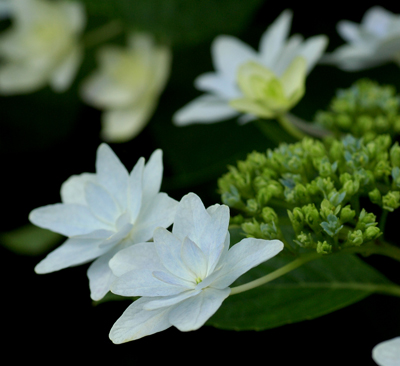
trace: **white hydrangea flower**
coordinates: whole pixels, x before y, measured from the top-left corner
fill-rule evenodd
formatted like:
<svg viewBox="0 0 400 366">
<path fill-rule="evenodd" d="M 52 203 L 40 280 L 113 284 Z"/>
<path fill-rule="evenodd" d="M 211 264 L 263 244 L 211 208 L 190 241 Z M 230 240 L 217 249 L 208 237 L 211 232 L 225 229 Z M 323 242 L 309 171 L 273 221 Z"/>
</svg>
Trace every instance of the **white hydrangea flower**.
<svg viewBox="0 0 400 366">
<path fill-rule="evenodd" d="M 95 260 L 88 269 L 89 282 L 92 300 L 99 300 L 108 292 L 111 284 L 115 278 L 107 264 L 112 256 L 121 249 L 136 243 L 142 243 L 152 238 L 154 229 L 159 226 L 167 227 L 172 224 L 178 202 L 163 193 L 159 193 L 163 170 L 161 150 L 156 150 L 145 165 L 144 158 L 140 158 L 130 174 L 107 144 L 101 144 L 97 151 L 96 173 L 86 173 L 71 176 L 61 187 L 62 203 L 44 206 L 33 210 L 28 217 L 33 224 L 70 237 L 61 246 L 52 252 L 35 267 L 36 273 L 48 273 Z"/>
<path fill-rule="evenodd" d="M 258 53 L 249 46 L 233 36 L 218 36 L 212 43 L 211 50 L 214 66 L 217 72 L 211 72 L 200 75 L 195 81 L 196 88 L 206 92 L 176 112 L 173 118 L 175 124 L 181 126 L 196 123 L 211 123 L 224 120 L 238 116 L 241 112 L 248 113 L 241 118 L 242 122 L 259 117 L 271 117 L 294 106 L 304 93 L 304 86 L 306 75 L 311 71 L 326 48 L 328 40 L 326 36 L 321 35 L 312 37 L 304 41 L 302 36 L 297 34 L 288 38 L 292 16 L 292 11 L 285 10 L 267 29 L 261 38 Z"/>
<path fill-rule="evenodd" d="M 121 142 L 129 140 L 139 134 L 149 120 L 157 105 L 159 96 L 164 88 L 170 72 L 171 52 L 166 46 L 156 45 L 153 39 L 149 34 L 140 33 L 131 35 L 128 40 L 128 48 L 126 49 L 115 46 L 107 46 L 101 49 L 98 55 L 99 69 L 86 79 L 82 86 L 82 98 L 89 104 L 104 110 L 102 117 L 102 136 L 106 141 Z"/>
<path fill-rule="evenodd" d="M 178 206 L 173 226 L 172 233 L 162 228 L 157 228 L 154 233 L 154 242 L 134 245 L 116 254 L 110 262 L 111 269 L 118 278 L 111 287 L 111 291 L 122 296 L 143 296 L 138 300 L 132 303 L 113 326 L 110 332 L 110 339 L 117 344 L 133 340 L 162 331 L 174 325 L 181 331 L 197 330 L 214 314 L 231 291 L 229 287 L 237 278 L 250 269 L 278 254 L 283 248 L 283 243 L 278 240 L 265 240 L 249 238 L 243 240 L 229 249 L 230 239 L 228 230 L 229 220 L 229 208 L 224 205 L 214 205 L 206 209 L 197 195 L 190 193 L 183 197 Z"/>
<path fill-rule="evenodd" d="M 400 63 L 400 15 L 394 14 L 379 6 L 375 6 L 366 11 L 360 24 L 345 20 L 341 21 L 337 24 L 337 30 L 341 37 L 349 43 L 343 45 L 336 49 L 333 53 L 324 55 L 320 63 L 333 64 L 344 70 L 351 71 L 357 71 L 373 67 L 388 62 L 392 61 Z"/>
<path fill-rule="evenodd" d="M 378 344 L 373 348 L 372 355 L 373 360 L 380 366 L 400 366 L 400 337 L 395 337 L 395 338 L 382 342 Z"/>
<path fill-rule="evenodd" d="M 78 38 L 84 29 L 85 23 L 85 14 L 82 4 L 77 2 L 61 1 L 56 2 L 45 0 L 14 0 L 9 3 L 12 20 L 12 26 L 10 30 L 6 30 L 0 37 L 0 56 L 3 60 L 0 70 L 0 93 L 5 95 L 32 92 L 49 84 L 54 91 L 61 92 L 67 89 L 72 82 L 82 59 L 82 49 L 78 42 Z"/>
</svg>

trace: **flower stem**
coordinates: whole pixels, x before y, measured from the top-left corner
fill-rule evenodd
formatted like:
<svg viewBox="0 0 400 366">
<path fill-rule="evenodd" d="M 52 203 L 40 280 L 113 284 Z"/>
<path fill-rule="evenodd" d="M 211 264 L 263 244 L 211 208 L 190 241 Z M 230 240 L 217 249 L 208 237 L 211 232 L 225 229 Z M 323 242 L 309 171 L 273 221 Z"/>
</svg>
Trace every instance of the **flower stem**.
<svg viewBox="0 0 400 366">
<path fill-rule="evenodd" d="M 122 33 L 123 29 L 121 22 L 117 20 L 113 20 L 108 23 L 85 34 L 83 38 L 83 43 L 87 49 L 88 48 L 96 46 L 109 40 Z"/>
<path fill-rule="evenodd" d="M 298 258 L 284 266 L 272 272 L 265 276 L 264 276 L 240 286 L 232 287 L 230 295 L 234 295 L 254 288 L 269 282 L 293 270 L 310 261 L 320 258 L 322 255 L 315 252 L 311 252 L 313 253 L 308 253 Z"/>
<path fill-rule="evenodd" d="M 281 115 L 277 117 L 277 119 L 280 124 L 285 130 L 287 132 L 292 136 L 298 140 L 302 140 L 305 136 L 308 136 L 292 124 L 288 118 L 284 115 Z"/>
<path fill-rule="evenodd" d="M 396 246 L 390 244 L 382 239 L 378 238 L 375 243 L 365 244 L 358 247 L 354 247 L 343 249 L 342 252 L 353 253 L 358 253 L 366 255 L 377 254 L 386 256 L 400 262 L 400 248 Z"/>
</svg>

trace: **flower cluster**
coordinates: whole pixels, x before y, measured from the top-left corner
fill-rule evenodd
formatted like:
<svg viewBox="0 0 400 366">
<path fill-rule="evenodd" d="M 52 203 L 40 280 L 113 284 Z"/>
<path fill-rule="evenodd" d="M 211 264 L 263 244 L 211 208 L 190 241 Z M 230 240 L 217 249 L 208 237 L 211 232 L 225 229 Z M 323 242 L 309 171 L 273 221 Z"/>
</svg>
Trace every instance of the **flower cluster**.
<svg viewBox="0 0 400 366">
<path fill-rule="evenodd" d="M 7 7 L 12 20 L 12 28 L 0 36 L 0 54 L 5 62 L 0 68 L 0 93 L 9 95 L 34 91 L 48 84 L 57 92 L 62 92 L 70 86 L 80 64 L 83 54 L 82 48 L 79 42 L 79 37 L 83 30 L 86 22 L 82 3 L 63 1 L 53 2 L 42 0 L 14 0 L 9 2 Z"/>
<path fill-rule="evenodd" d="M 274 118 L 294 107 L 304 94 L 306 76 L 313 68 L 326 48 L 328 40 L 325 36 L 314 36 L 303 42 L 302 36 L 296 34 L 287 39 L 289 32 L 292 14 L 289 10 L 285 10 L 268 28 L 260 39 L 259 54 L 246 44 L 231 36 L 220 36 L 215 39 L 211 48 L 213 60 L 216 72 L 202 74 L 195 80 L 195 84 L 198 89 L 206 92 L 175 113 L 174 118 L 174 123 L 181 126 L 193 123 L 211 123 L 239 116 L 240 112 L 246 113 L 241 119 L 242 123 L 257 118 Z"/>
<path fill-rule="evenodd" d="M 279 226 L 279 218 L 285 216 L 286 208 L 293 232 L 292 240 L 301 247 L 314 248 L 321 253 L 329 253 L 350 246 L 357 246 L 375 239 L 381 235 L 381 230 L 377 227 L 376 216 L 364 209 L 360 210 L 360 197 L 367 197 L 384 210 L 392 211 L 400 206 L 400 148 L 397 143 L 392 146 L 390 137 L 386 135 L 380 136 L 367 143 L 348 135 L 341 140 L 333 140 L 326 144 L 307 138 L 296 144 L 282 144 L 274 150 L 268 150 L 266 154 L 254 152 L 248 155 L 246 161 L 239 161 L 237 167 L 229 166 L 229 172 L 219 179 L 218 183 L 223 202 L 237 211 L 239 215 L 232 219 L 233 223 L 240 224 L 247 236 L 270 239 L 285 238 Z"/>
<path fill-rule="evenodd" d="M 393 137 L 400 133 L 400 99 L 393 86 L 382 86 L 377 83 L 367 79 L 361 79 L 356 82 L 350 87 L 346 89 L 339 89 L 331 102 L 327 111 L 318 111 L 314 120 L 330 131 L 337 137 L 344 135 L 349 133 L 356 137 L 363 137 L 364 141 L 369 141 L 381 134 L 389 134 Z"/>
</svg>

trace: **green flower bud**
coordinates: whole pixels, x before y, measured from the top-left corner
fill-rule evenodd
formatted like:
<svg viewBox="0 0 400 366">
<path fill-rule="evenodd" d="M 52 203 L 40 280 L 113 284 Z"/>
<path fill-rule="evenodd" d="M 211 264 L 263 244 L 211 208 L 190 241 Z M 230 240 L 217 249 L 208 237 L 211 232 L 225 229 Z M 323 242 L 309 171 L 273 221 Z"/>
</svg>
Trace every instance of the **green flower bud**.
<svg viewBox="0 0 400 366">
<path fill-rule="evenodd" d="M 391 167 L 388 161 L 382 160 L 380 160 L 377 164 L 374 169 L 374 176 L 378 179 L 383 179 L 387 177 L 391 174 Z"/>
<path fill-rule="evenodd" d="M 375 226 L 371 226 L 367 228 L 364 233 L 364 241 L 367 241 L 374 240 L 382 234 L 381 230 L 377 227 Z"/>
<path fill-rule="evenodd" d="M 264 223 L 260 224 L 260 230 L 262 234 L 262 238 L 265 239 L 270 240 L 277 239 L 278 237 L 278 231 L 276 226 L 274 222 L 267 224 Z"/>
<path fill-rule="evenodd" d="M 246 222 L 245 222 L 241 225 L 244 232 L 246 233 L 247 237 L 262 238 L 263 238 L 262 232 L 261 232 L 259 223 L 254 219 L 252 220 L 254 221 Z"/>
<path fill-rule="evenodd" d="M 257 201 L 259 206 L 266 206 L 271 198 L 272 198 L 272 192 L 267 188 L 269 187 L 263 187 L 265 188 L 261 188 L 257 193 Z"/>
<path fill-rule="evenodd" d="M 382 197 L 382 203 L 383 209 L 387 210 L 391 212 L 392 212 L 400 206 L 400 192 L 398 191 L 389 191 L 387 194 Z"/>
<path fill-rule="evenodd" d="M 246 203 L 246 211 L 251 215 L 255 215 L 258 211 L 259 207 L 257 201 L 254 199 L 248 199 Z"/>
<path fill-rule="evenodd" d="M 358 117 L 357 116 L 356 122 L 360 129 L 363 133 L 367 132 L 373 129 L 374 120 L 373 119 L 370 115 L 362 115 Z"/>
<path fill-rule="evenodd" d="M 241 199 L 238 189 L 235 186 L 231 185 L 229 191 L 224 192 L 221 197 L 223 203 L 231 207 L 241 209 L 245 208 L 245 206 Z"/>
<path fill-rule="evenodd" d="M 345 245 L 346 246 L 360 246 L 363 242 L 364 238 L 361 230 L 356 230 L 348 233 L 347 241 Z"/>
<path fill-rule="evenodd" d="M 273 222 L 278 223 L 278 216 L 273 208 L 268 207 L 264 207 L 262 210 L 262 211 L 261 215 L 265 223 L 269 223 Z"/>
<path fill-rule="evenodd" d="M 296 243 L 302 247 L 307 248 L 315 248 L 315 245 L 313 241 L 310 233 L 306 234 L 302 232 L 298 235 L 297 236 L 297 240 L 294 240 Z"/>
<path fill-rule="evenodd" d="M 340 223 L 339 219 L 335 215 L 331 214 L 327 216 L 327 221 L 322 222 L 320 225 L 329 236 L 333 237 L 344 227 Z"/>
<path fill-rule="evenodd" d="M 333 205 L 329 200 L 325 199 L 321 202 L 321 205 L 320 214 L 323 219 L 327 220 L 328 216 L 331 214 L 335 215 L 336 216 L 340 210 L 341 206 L 340 205 L 338 206 Z"/>
<path fill-rule="evenodd" d="M 245 221 L 244 220 L 243 216 L 240 214 L 230 218 L 230 225 L 243 225 L 241 224 Z"/>
<path fill-rule="evenodd" d="M 368 194 L 371 201 L 371 202 L 380 206 L 382 205 L 382 197 L 380 192 L 376 187 L 375 189 L 369 192 Z"/>
<path fill-rule="evenodd" d="M 376 221 L 376 216 L 372 213 L 367 213 L 365 209 L 362 209 L 355 229 L 358 230 L 360 230 L 364 232 L 367 227 L 374 226 L 377 224 Z"/>
<path fill-rule="evenodd" d="M 343 207 L 340 212 L 340 222 L 343 224 L 350 221 L 354 218 L 356 214 L 355 210 L 352 210 L 349 204 L 348 206 Z"/>
<path fill-rule="evenodd" d="M 328 244 L 326 241 L 322 242 L 318 241 L 316 249 L 317 253 L 322 254 L 328 254 L 332 253 L 332 245 Z"/>
<path fill-rule="evenodd" d="M 344 192 L 347 199 L 349 199 L 358 192 L 359 188 L 360 188 L 360 184 L 358 180 L 349 180 L 345 182 L 341 190 L 341 192 Z"/>
<path fill-rule="evenodd" d="M 390 161 L 393 167 L 400 167 L 400 147 L 397 141 L 395 143 L 390 150 Z"/>
<path fill-rule="evenodd" d="M 305 217 L 305 221 L 313 231 L 318 232 L 320 231 L 320 225 L 322 221 L 321 219 L 318 211 L 314 204 L 310 204 L 308 205 L 303 207 L 302 210 L 304 213 Z"/>
<path fill-rule="evenodd" d="M 298 233 L 303 229 L 304 225 L 304 215 L 301 209 L 297 207 L 293 209 L 293 212 L 292 212 L 288 210 L 288 215 L 294 229 L 295 233 Z"/>
</svg>

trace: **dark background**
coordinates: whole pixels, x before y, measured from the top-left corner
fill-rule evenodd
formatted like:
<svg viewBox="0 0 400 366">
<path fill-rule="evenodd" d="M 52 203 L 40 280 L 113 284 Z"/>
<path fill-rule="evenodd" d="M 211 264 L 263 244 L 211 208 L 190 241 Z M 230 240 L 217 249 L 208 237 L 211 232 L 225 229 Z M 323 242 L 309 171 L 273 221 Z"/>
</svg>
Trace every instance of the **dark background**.
<svg viewBox="0 0 400 366">
<path fill-rule="evenodd" d="M 3 282 L 2 307 L 5 360 L 9 353 L 14 363 L 39 362 L 43 365 L 52 365 L 64 362 L 126 365 L 144 361 L 153 363 L 169 361 L 180 364 L 199 362 L 238 362 L 238 355 L 248 362 L 285 365 L 300 361 L 312 366 L 330 363 L 345 365 L 375 365 L 370 356 L 373 346 L 379 342 L 400 335 L 400 299 L 377 295 L 320 318 L 260 332 L 251 331 L 239 332 L 221 330 L 206 326 L 195 332 L 182 333 L 174 328 L 133 342 L 116 346 L 108 338 L 109 329 L 128 305 L 129 301 L 110 302 L 93 306 L 89 294 L 86 265 L 46 275 L 36 275 L 32 268 L 45 256 L 34 257 L 16 254 L 0 246 L 1 267 Z M 94 171 L 95 152 L 99 144 L 100 112 L 76 101 L 77 81 L 70 91 L 58 96 L 47 89 L 25 96 L 1 97 L 0 139 L 2 208 L 1 233 L 28 223 L 27 216 L 33 208 L 60 201 L 59 188 L 70 175 Z M 211 71 L 210 44 L 216 33 L 196 44 L 175 48 L 171 77 L 155 114 L 148 125 L 138 137 L 124 144 L 110 144 L 127 168 L 131 169 L 140 156 L 148 158 L 154 149 L 161 147 L 164 151 L 165 176 L 162 189 L 178 201 L 187 192 L 196 192 L 207 206 L 220 201 L 216 188 L 216 179 L 225 172 L 226 165 L 246 156 L 252 150 L 264 150 L 274 144 L 260 135 L 253 125 L 239 126 L 233 121 L 177 128 L 171 124 L 172 113 L 201 93 L 192 88 L 194 78 L 202 72 Z M 272 3 L 266 1 L 256 8 L 245 25 L 234 34 L 257 49 L 261 33 L 287 7 L 294 11 L 292 33 L 300 33 L 307 37 L 326 33 L 330 39 L 328 51 L 332 51 L 343 42 L 334 29 L 341 18 L 360 22 L 365 10 L 376 4 L 367 2 L 350 7 L 348 2 L 290 3 Z M 360 77 L 369 77 L 383 84 L 391 83 L 400 89 L 400 70 L 397 65 L 391 64 L 361 72 L 349 73 L 327 66 L 317 66 L 307 79 L 307 94 L 293 112 L 310 121 L 317 109 L 325 109 L 336 88 L 345 88 Z M 394 281 L 400 283 L 398 265 L 385 258 L 374 257 L 366 260 Z M 400 13 L 400 8 L 381 1 L 382 6 L 395 13 Z M 396 222 L 389 219 L 388 230 L 396 234 Z M 83 67 L 78 78 L 92 65 L 90 59 Z"/>
</svg>

